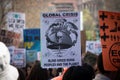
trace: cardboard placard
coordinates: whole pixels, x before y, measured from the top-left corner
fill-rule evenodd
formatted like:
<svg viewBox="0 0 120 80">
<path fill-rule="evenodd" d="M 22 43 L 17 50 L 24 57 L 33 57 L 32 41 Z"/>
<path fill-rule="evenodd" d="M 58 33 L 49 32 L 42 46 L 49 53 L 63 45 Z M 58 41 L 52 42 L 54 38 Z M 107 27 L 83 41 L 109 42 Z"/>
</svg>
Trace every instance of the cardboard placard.
<svg viewBox="0 0 120 80">
<path fill-rule="evenodd" d="M 117 68 L 120 68 L 120 13 L 112 12 L 103 11 L 99 11 L 99 20 L 100 32 L 100 36 L 102 44 L 103 61 L 103 62 L 105 70 L 111 71 L 115 71 L 119 69 Z"/>
<path fill-rule="evenodd" d="M 81 44 L 80 37 L 81 39 L 80 32 L 80 17 L 81 17 L 79 12 L 57 12 L 55 13 L 42 13 L 41 16 L 41 48 L 41 57 L 42 55 L 41 62 L 41 66 L 44 68 L 54 68 L 67 67 L 81 65 Z"/>
<path fill-rule="evenodd" d="M 23 33 L 24 31 L 24 46 L 26 49 L 26 62 L 35 62 L 33 61 L 37 60 L 37 53 L 40 52 L 41 48 L 40 43 L 40 29 L 32 28 L 34 29 L 24 29 Z"/>
</svg>

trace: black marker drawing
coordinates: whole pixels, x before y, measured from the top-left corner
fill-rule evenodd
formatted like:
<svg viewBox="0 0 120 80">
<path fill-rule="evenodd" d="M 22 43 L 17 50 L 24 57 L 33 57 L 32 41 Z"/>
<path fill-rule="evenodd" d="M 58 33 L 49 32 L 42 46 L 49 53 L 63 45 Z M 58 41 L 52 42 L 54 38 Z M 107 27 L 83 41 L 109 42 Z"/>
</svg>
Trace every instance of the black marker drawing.
<svg viewBox="0 0 120 80">
<path fill-rule="evenodd" d="M 120 31 L 120 25 L 119 27 L 117 22 L 115 22 L 115 26 L 114 29 L 110 30 L 110 32 L 115 32 Z"/>
<path fill-rule="evenodd" d="M 109 38 L 108 34 L 107 36 L 105 32 L 103 36 L 101 36 L 101 40 L 102 38 L 105 42 L 107 38 Z"/>
<path fill-rule="evenodd" d="M 119 55 L 120 51 L 119 48 L 120 50 L 120 42 L 117 42 L 111 45 L 113 46 L 110 47 L 109 54 L 109 58 L 112 65 L 118 69 L 120 68 L 120 53 Z"/>
<path fill-rule="evenodd" d="M 103 11 L 102 15 L 98 16 L 103 20 L 109 16 L 105 15 L 105 13 Z"/>
<path fill-rule="evenodd" d="M 104 32 L 106 30 L 104 29 L 108 29 L 108 27 L 104 22 L 102 26 L 100 26 L 101 30 L 102 28 Z"/>
<path fill-rule="evenodd" d="M 110 16 L 111 19 L 115 19 L 115 16 L 113 15 Z"/>
<path fill-rule="evenodd" d="M 54 23 L 49 26 L 48 30 L 47 30 L 45 35 L 46 37 L 47 44 L 46 44 L 48 49 L 54 50 L 52 49 L 57 50 L 59 50 L 59 53 L 61 53 L 61 48 L 63 50 L 64 49 L 68 49 L 72 47 L 73 45 L 74 47 L 77 41 L 78 36 L 77 32 L 78 28 L 77 27 L 74 23 L 70 22 L 66 22 L 68 21 L 65 19 L 56 19 Z"/>
<path fill-rule="evenodd" d="M 117 16 L 117 20 L 120 20 L 120 16 Z"/>
<path fill-rule="evenodd" d="M 118 42 L 120 39 L 120 37 L 118 35 L 117 38 Z"/>
<path fill-rule="evenodd" d="M 54 23 L 51 25 L 50 26 L 48 30 L 47 31 L 45 37 L 46 35 L 47 44 L 47 48 L 54 49 L 66 49 L 71 47 L 74 46 L 77 41 L 78 34 L 77 34 L 76 30 L 78 30 L 77 26 L 73 23 L 71 22 L 67 22 L 67 20 L 65 19 L 56 19 L 55 23 Z"/>
<path fill-rule="evenodd" d="M 102 45 L 102 48 L 107 48 L 107 46 L 106 45 Z"/>
<path fill-rule="evenodd" d="M 111 41 L 119 41 L 120 39 L 120 37 L 116 35 L 111 35 Z"/>
</svg>

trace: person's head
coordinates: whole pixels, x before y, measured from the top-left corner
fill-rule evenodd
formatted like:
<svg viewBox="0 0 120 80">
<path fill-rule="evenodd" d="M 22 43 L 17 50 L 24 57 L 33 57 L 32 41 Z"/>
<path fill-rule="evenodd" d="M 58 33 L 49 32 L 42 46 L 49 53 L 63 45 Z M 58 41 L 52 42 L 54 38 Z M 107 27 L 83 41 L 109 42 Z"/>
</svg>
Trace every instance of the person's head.
<svg viewBox="0 0 120 80">
<path fill-rule="evenodd" d="M 97 55 L 93 53 L 87 52 L 83 59 L 83 63 L 86 63 L 90 65 L 96 70 L 97 58 L 98 56 Z"/>
<path fill-rule="evenodd" d="M 28 76 L 31 70 L 32 66 L 32 64 L 31 63 L 27 63 L 26 66 L 26 76 Z"/>
<path fill-rule="evenodd" d="M 105 74 L 106 73 L 110 73 L 110 71 L 106 71 L 104 68 L 103 63 L 103 59 L 102 54 L 101 52 L 98 56 L 97 65 L 97 67 L 100 73 Z"/>
<path fill-rule="evenodd" d="M 101 56 L 103 56 L 101 52 L 98 57 L 97 63 L 98 71 L 102 74 L 103 74 L 108 77 L 112 80 L 120 80 L 120 75 L 119 77 L 120 73 L 120 70 L 116 71 L 108 71 L 104 69 L 103 61 L 103 57 Z"/>
<path fill-rule="evenodd" d="M 36 61 L 31 70 L 30 74 L 28 76 L 27 80 L 48 80 L 48 74 L 47 69 L 43 69 L 41 66 L 39 61 Z"/>
<path fill-rule="evenodd" d="M 92 80 L 94 75 L 94 71 L 92 67 L 90 65 L 86 64 L 82 66 L 72 66 L 68 68 L 68 70 L 64 73 L 63 78 L 62 80 Z"/>
<path fill-rule="evenodd" d="M 53 77 L 58 76 L 57 68 L 52 68 L 52 72 L 51 72 L 53 76 Z"/>
<path fill-rule="evenodd" d="M 25 75 L 24 71 L 20 68 L 17 68 L 17 69 L 19 73 L 19 75 L 18 80 L 25 80 Z"/>
</svg>

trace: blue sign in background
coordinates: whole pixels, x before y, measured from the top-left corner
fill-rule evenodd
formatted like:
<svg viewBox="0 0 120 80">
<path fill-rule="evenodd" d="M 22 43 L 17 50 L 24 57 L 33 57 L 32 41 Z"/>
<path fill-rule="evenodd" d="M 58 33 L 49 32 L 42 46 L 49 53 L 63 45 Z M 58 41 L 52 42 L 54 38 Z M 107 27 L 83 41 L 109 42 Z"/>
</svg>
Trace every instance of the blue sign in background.
<svg viewBox="0 0 120 80">
<path fill-rule="evenodd" d="M 41 51 L 40 42 L 40 29 L 24 29 L 23 33 L 24 31 L 24 47 L 25 47 L 27 52 L 26 53 L 26 61 L 28 62 L 32 62 L 36 60 L 37 60 L 37 52 L 40 52 Z"/>
<path fill-rule="evenodd" d="M 26 61 L 29 62 L 35 62 L 33 61 L 37 60 L 37 51 L 33 50 L 27 50 L 26 55 Z"/>
<path fill-rule="evenodd" d="M 33 50 L 40 51 L 41 50 L 40 47 L 40 29 L 24 29 L 24 45 L 27 51 L 28 50 Z"/>
</svg>

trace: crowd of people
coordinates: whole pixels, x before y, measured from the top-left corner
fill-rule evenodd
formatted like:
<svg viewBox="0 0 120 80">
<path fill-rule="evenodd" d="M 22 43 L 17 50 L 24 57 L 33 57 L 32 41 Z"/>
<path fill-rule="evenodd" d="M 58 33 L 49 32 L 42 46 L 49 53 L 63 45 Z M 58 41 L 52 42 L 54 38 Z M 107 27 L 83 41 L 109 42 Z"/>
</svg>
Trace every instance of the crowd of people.
<svg viewBox="0 0 120 80">
<path fill-rule="evenodd" d="M 22 68 L 18 68 L 10 64 L 10 55 L 9 51 L 7 47 L 4 43 L 0 42 L 0 80 L 120 80 L 120 69 L 117 70 L 119 71 L 106 71 L 103 66 L 103 64 L 102 53 L 101 53 L 98 55 L 88 52 L 84 55 L 82 55 L 82 65 L 80 66 L 81 65 L 75 66 L 71 66 L 68 68 L 60 68 L 56 69 L 56 68 L 43 69 L 41 66 L 41 65 L 40 61 L 36 61 L 30 64 L 26 64 L 26 67 Z"/>
</svg>

